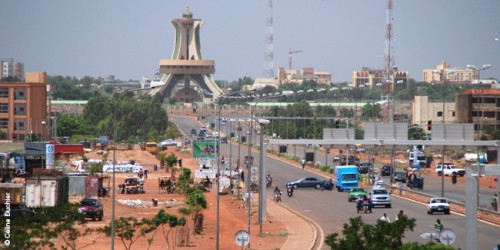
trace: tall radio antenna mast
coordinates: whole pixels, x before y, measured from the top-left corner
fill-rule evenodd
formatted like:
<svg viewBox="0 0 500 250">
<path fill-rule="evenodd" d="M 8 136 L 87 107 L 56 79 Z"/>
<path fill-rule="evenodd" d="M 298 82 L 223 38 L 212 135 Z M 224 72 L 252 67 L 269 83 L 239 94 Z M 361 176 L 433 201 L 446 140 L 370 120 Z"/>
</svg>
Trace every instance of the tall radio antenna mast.
<svg viewBox="0 0 500 250">
<path fill-rule="evenodd" d="M 391 79 L 395 63 L 394 60 L 393 36 L 392 21 L 392 0 L 387 0 L 386 21 L 385 49 L 384 60 L 384 81 L 383 83 L 386 87 L 386 95 L 390 94 L 393 90 L 394 84 L 395 79 Z"/>
</svg>

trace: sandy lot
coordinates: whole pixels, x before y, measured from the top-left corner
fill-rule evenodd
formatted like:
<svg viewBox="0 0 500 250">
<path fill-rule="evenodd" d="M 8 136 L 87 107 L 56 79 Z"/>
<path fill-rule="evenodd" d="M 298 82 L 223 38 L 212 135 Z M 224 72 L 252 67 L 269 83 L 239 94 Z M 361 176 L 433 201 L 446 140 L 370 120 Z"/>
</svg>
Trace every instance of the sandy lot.
<svg viewBox="0 0 500 250">
<path fill-rule="evenodd" d="M 162 207 L 167 213 L 179 216 L 178 208 L 183 205 L 184 195 L 159 193 L 158 177 L 170 174 L 159 168 L 157 172 L 153 172 L 153 165 L 160 165 L 158 160 L 148 153 L 137 148 L 131 151 L 116 151 L 117 162 L 133 160 L 148 169 L 148 177 L 145 182 L 145 194 L 124 194 L 116 193 L 115 213 L 117 218 L 121 216 L 125 217 L 133 216 L 139 219 L 144 218 L 152 218 Z M 208 209 L 203 211 L 204 218 L 202 234 L 192 234 L 193 220 L 189 217 L 187 227 L 190 231 L 188 243 L 188 247 L 174 246 L 172 235 L 176 234 L 176 229 L 172 230 L 169 247 L 160 229 L 155 235 L 149 249 L 215 249 L 216 243 L 216 187 L 215 184 L 211 191 L 205 193 L 208 204 Z M 219 235 L 219 249 L 240 249 L 233 238 L 239 230 L 246 230 L 248 226 L 248 210 L 243 201 L 236 199 L 235 195 L 229 194 L 220 196 L 219 220 L 220 224 Z M 263 224 L 263 232 L 267 232 L 265 237 L 257 237 L 258 232 L 257 213 L 257 197 L 254 197 L 251 208 L 251 218 L 252 238 L 251 243 L 252 249 L 279 249 L 286 240 L 286 232 L 283 225 L 269 215 L 269 221 Z M 102 234 L 92 234 L 79 240 L 78 247 L 94 242 L 87 249 L 110 249 L 111 239 Z M 86 227 L 97 228 L 109 225 L 111 220 L 112 202 L 110 197 L 102 198 L 105 208 L 105 215 L 103 221 L 88 221 Z M 193 170 L 198 168 L 198 161 L 192 159 L 190 151 L 176 151 L 170 149 L 166 152 L 175 154 L 178 158 L 182 158 L 184 167 L 188 167 Z M 137 241 L 132 245 L 132 249 L 148 248 L 146 237 L 139 237 Z M 135 175 L 132 173 L 116 173 L 116 185 L 121 184 L 125 177 Z M 102 159 L 102 155 L 92 152 L 85 155 L 90 159 Z M 120 239 L 115 238 L 115 249 L 125 249 Z M 137 202 L 144 204 L 144 208 L 126 205 L 127 203 Z M 159 200 L 158 207 L 152 207 L 152 198 Z M 72 197 L 71 200 L 77 201 L 82 197 Z M 60 239 L 57 242 L 60 247 L 62 243 Z M 108 157 L 112 157 L 111 151 Z"/>
</svg>

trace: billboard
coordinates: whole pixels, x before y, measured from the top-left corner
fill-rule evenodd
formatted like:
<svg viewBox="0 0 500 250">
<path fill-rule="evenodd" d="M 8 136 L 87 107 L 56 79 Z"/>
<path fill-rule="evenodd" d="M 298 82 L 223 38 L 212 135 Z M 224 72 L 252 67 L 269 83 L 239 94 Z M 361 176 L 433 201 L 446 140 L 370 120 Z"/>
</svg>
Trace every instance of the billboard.
<svg viewBox="0 0 500 250">
<path fill-rule="evenodd" d="M 216 140 L 195 140 L 197 141 L 193 141 L 193 157 L 196 159 L 212 158 L 213 159 L 217 158 L 217 151 L 218 146 L 217 145 L 218 141 Z"/>
</svg>

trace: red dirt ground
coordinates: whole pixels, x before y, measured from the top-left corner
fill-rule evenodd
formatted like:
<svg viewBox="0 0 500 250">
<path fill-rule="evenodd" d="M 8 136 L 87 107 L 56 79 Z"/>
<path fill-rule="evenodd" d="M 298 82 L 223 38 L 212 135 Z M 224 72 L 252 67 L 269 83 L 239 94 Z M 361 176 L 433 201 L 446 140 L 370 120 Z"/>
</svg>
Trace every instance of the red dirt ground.
<svg viewBox="0 0 500 250">
<path fill-rule="evenodd" d="M 153 217 L 161 208 L 166 206 L 166 201 L 174 200 L 169 208 L 165 208 L 165 212 L 179 216 L 178 209 L 182 204 L 185 196 L 178 194 L 160 194 L 158 188 L 158 177 L 170 174 L 159 168 L 157 173 L 153 171 L 153 165 L 159 165 L 159 161 L 147 152 L 136 149 L 132 151 L 116 151 L 116 157 L 118 162 L 134 159 L 138 163 L 148 169 L 148 178 L 145 182 L 145 194 L 124 194 L 116 193 L 115 213 L 117 218 L 121 216 L 134 216 L 139 219 Z M 241 200 L 236 200 L 234 195 L 220 195 L 219 222 L 219 245 L 220 249 L 239 249 L 235 242 L 234 237 L 237 231 L 247 229 L 248 223 L 248 210 Z M 215 249 L 216 241 L 216 192 L 206 192 L 206 196 L 208 204 L 208 209 L 203 211 L 204 218 L 203 227 L 203 232 L 199 235 L 190 234 L 189 241 L 189 247 L 174 247 L 172 238 L 168 247 L 160 229 L 156 235 L 149 249 Z M 257 207 L 252 205 L 251 216 L 252 237 L 251 242 L 252 249 L 279 249 L 284 243 L 287 238 L 281 236 L 286 231 L 283 225 L 272 217 L 268 216 L 269 221 L 263 224 L 263 232 L 267 232 L 266 237 L 255 237 L 258 231 L 257 214 Z M 92 234 L 79 240 L 78 247 L 94 242 L 89 248 L 100 249 L 110 249 L 111 239 L 102 234 Z M 111 218 L 112 199 L 108 197 L 103 199 L 105 214 L 103 221 L 88 221 L 87 227 L 97 228 L 109 225 Z M 141 200 L 149 203 L 153 198 L 159 199 L 159 207 L 136 208 L 121 204 L 118 200 Z M 184 167 L 188 167 L 193 170 L 198 168 L 198 162 L 191 158 L 191 153 L 187 154 L 180 151 L 172 150 L 167 153 L 174 153 L 178 158 L 182 158 Z M 147 239 L 141 237 L 132 245 L 132 249 L 147 248 Z M 121 184 L 124 178 L 133 174 L 125 173 L 116 173 L 116 185 Z M 102 155 L 92 152 L 85 155 L 90 159 L 102 159 Z M 117 236 L 115 240 L 115 249 L 126 249 Z M 188 217 L 188 227 L 192 228 L 194 221 Z M 73 197 L 69 199 L 76 202 L 82 197 Z M 59 239 L 55 242 L 60 247 L 63 242 Z M 108 159 L 112 156 L 110 151 Z M 172 236 L 174 231 L 169 234 Z M 212 189 L 215 190 L 215 184 Z"/>
</svg>

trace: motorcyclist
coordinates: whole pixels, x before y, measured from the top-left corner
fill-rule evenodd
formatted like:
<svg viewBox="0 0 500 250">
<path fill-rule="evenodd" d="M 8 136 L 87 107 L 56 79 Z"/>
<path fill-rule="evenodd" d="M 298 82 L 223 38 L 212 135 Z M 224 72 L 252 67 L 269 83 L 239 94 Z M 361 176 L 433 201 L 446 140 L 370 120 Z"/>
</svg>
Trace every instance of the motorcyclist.
<svg viewBox="0 0 500 250">
<path fill-rule="evenodd" d="M 361 197 L 358 197 L 356 201 L 356 205 L 357 211 L 358 214 L 361 209 L 362 211 L 363 205 L 363 201 L 365 200 Z"/>
<path fill-rule="evenodd" d="M 290 198 L 293 194 L 293 187 L 291 183 L 287 183 L 286 188 L 287 186 L 287 193 Z"/>
<path fill-rule="evenodd" d="M 331 178 L 330 178 L 328 182 L 329 188 L 333 188 L 333 182 Z"/>
<path fill-rule="evenodd" d="M 268 175 L 267 173 L 266 180 L 266 185 L 267 187 L 271 187 L 272 183 L 272 178 L 269 173 Z"/>
<path fill-rule="evenodd" d="M 371 214 L 372 211 L 373 203 L 371 196 L 365 196 L 365 200 L 368 204 L 368 210 Z"/>
<path fill-rule="evenodd" d="M 331 177 L 327 182 L 326 179 L 323 183 L 323 188 L 329 190 L 331 190 L 333 186 L 333 183 Z"/>
</svg>

